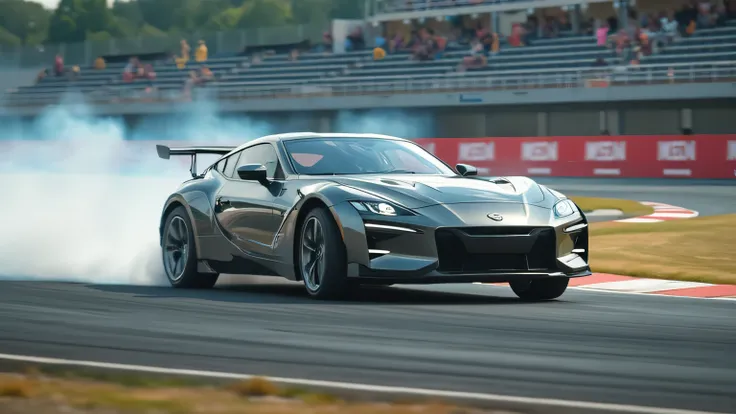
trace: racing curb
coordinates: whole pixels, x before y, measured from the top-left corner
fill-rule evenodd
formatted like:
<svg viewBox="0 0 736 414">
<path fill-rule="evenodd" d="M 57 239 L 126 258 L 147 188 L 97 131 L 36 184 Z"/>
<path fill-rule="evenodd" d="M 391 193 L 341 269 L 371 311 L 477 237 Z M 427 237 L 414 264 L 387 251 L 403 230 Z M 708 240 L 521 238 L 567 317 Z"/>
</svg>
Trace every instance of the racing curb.
<svg viewBox="0 0 736 414">
<path fill-rule="evenodd" d="M 590 276 L 570 279 L 568 287 L 594 291 L 659 295 L 696 298 L 715 299 L 736 300 L 736 285 L 712 284 L 706 283 L 635 277 L 603 273 L 595 273 Z M 495 283 L 491 285 L 507 286 L 507 283 Z"/>
</svg>

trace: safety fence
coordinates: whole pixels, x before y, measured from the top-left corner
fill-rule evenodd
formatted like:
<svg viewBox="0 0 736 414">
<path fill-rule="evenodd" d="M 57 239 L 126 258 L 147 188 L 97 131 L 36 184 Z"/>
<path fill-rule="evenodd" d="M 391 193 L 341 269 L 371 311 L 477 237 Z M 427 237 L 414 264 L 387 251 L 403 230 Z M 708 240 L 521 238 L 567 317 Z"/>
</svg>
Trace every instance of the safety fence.
<svg viewBox="0 0 736 414">
<path fill-rule="evenodd" d="M 415 141 L 453 167 L 459 163 L 477 166 L 480 175 L 505 175 L 575 177 L 670 178 L 736 179 L 736 135 L 706 135 L 632 136 L 584 136 L 461 138 L 422 138 Z M 104 162 L 104 171 L 118 170 L 122 172 L 148 171 L 166 168 L 178 174 L 186 174 L 189 167 L 188 157 L 166 161 L 158 159 L 154 144 L 176 145 L 189 145 L 193 141 L 135 141 L 105 142 L 96 153 L 109 155 Z M 14 159 L 53 159 L 64 165 L 79 157 L 79 148 L 66 141 L 18 141 L 0 140 L 0 169 Z M 200 171 L 218 157 L 205 157 L 198 163 Z M 96 167 L 88 163 L 80 163 L 79 169 L 89 172 Z M 220 145 L 238 145 L 244 142 L 216 142 Z M 37 167 L 42 170 L 55 167 L 46 163 Z M 199 144 L 212 144 L 206 138 Z"/>
<path fill-rule="evenodd" d="M 470 164 L 478 167 L 480 175 L 511 175 L 581 177 L 694 178 L 719 179 L 736 177 L 736 135 L 630 136 L 571 136 L 519 138 L 515 137 L 473 138 L 428 138 L 415 141 L 452 166 L 458 163 Z"/>
</svg>

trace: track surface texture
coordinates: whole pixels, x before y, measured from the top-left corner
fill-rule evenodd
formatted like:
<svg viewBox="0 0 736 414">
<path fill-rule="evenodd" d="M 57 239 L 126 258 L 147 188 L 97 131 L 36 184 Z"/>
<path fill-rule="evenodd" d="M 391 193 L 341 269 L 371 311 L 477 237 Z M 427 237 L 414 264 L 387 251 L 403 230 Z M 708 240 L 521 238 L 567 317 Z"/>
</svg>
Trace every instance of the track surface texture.
<svg viewBox="0 0 736 414">
<path fill-rule="evenodd" d="M 703 216 L 725 214 L 736 212 L 736 180 L 657 179 L 584 178 L 552 178 L 536 177 L 535 180 L 569 196 L 584 196 L 629 199 L 643 201 L 654 201 L 683 207 L 697 211 Z"/>
<path fill-rule="evenodd" d="M 300 284 L 282 282 L 234 284 L 227 279 L 212 291 L 187 291 L 164 288 L 25 282 L 0 282 L 0 353 L 15 354 L 300 378 L 489 393 L 727 412 L 736 412 L 736 317 L 736 303 L 727 301 L 611 294 L 570 290 L 559 300 L 545 303 L 527 303 L 517 300 L 508 288 L 494 286 L 452 285 L 411 288 L 403 287 L 364 290 L 348 301 L 329 303 L 309 299 Z"/>
</svg>

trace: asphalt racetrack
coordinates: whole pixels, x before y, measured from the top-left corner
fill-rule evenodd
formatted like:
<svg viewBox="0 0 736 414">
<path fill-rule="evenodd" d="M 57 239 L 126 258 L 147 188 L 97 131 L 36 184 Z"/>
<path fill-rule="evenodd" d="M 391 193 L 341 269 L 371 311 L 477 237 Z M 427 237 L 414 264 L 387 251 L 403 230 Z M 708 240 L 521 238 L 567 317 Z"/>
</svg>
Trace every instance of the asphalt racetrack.
<svg viewBox="0 0 736 414">
<path fill-rule="evenodd" d="M 448 285 L 367 289 L 348 301 L 328 303 L 308 299 L 301 285 L 274 279 L 225 277 L 212 291 L 185 291 L 168 288 L 37 282 L 0 282 L 0 353 L 335 381 L 559 399 L 736 413 L 736 301 L 696 299 L 569 290 L 558 300 L 544 303 L 521 303 L 506 286 Z M 668 184 L 678 189 L 665 191 L 657 184 L 622 185 L 572 180 L 549 180 L 551 187 L 572 195 L 593 195 L 665 202 L 697 210 L 705 215 L 736 211 L 736 187 L 717 184 L 695 187 Z"/>
</svg>

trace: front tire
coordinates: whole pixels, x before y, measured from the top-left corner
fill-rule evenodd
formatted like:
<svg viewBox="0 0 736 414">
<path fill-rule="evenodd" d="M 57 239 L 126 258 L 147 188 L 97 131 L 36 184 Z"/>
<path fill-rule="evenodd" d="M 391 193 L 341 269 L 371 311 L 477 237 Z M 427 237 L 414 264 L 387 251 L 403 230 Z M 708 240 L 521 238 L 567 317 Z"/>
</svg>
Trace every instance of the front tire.
<svg viewBox="0 0 736 414">
<path fill-rule="evenodd" d="M 337 225 L 329 212 L 324 207 L 317 207 L 309 212 L 303 222 L 299 233 L 298 262 L 298 268 L 305 287 L 309 295 L 317 299 L 336 299 L 344 297 L 347 293 L 350 285 L 347 278 L 346 250 Z"/>
<path fill-rule="evenodd" d="M 164 270 L 168 280 L 174 288 L 213 288 L 220 274 L 206 274 L 197 272 L 197 261 L 192 224 L 184 207 L 180 206 L 170 212 L 166 219 L 163 232 L 162 247 L 162 255 Z"/>
<path fill-rule="evenodd" d="M 569 278 L 563 277 L 553 277 L 555 278 L 529 280 L 525 281 L 514 281 L 510 282 L 510 286 L 514 293 L 520 298 L 524 300 L 535 301 L 542 301 L 555 299 L 559 297 L 565 292 L 569 282 Z"/>
</svg>

